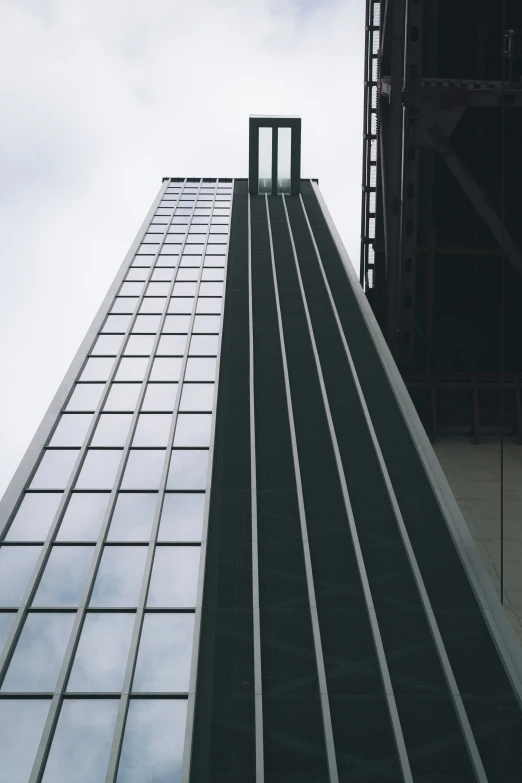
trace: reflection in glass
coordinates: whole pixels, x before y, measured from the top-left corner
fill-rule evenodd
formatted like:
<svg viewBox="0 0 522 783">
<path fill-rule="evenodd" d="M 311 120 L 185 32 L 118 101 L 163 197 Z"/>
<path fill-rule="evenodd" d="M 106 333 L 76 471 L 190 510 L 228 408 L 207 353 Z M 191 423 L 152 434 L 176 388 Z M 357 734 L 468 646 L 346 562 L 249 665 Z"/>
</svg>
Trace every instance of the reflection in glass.
<svg viewBox="0 0 522 783">
<path fill-rule="evenodd" d="M 115 356 L 119 350 L 123 341 L 123 335 L 100 335 L 97 340 L 91 352 L 92 356 Z M 127 284 L 130 285 L 139 285 L 141 288 L 141 284 Z"/>
<path fill-rule="evenodd" d="M 154 607 L 171 607 L 175 608 L 194 607 L 196 603 L 198 574 L 199 570 L 200 546 L 157 546 L 155 554 L 147 602 L 147 606 Z"/>
<path fill-rule="evenodd" d="M 74 613 L 52 613 L 38 614 L 30 613 L 27 618 L 2 686 L 2 691 L 13 692 L 50 692 L 54 691 L 75 617 Z"/>
<path fill-rule="evenodd" d="M 125 333 L 129 325 L 131 319 L 131 315 L 109 315 L 106 320 L 102 330 L 105 333 Z M 139 280 L 144 280 L 146 273 L 144 269 L 141 273 L 142 276 L 135 278 Z M 136 275 L 137 270 L 131 270 L 130 274 L 132 273 Z"/>
<path fill-rule="evenodd" d="M 202 490 L 206 488 L 208 459 L 208 450 L 190 450 L 174 450 L 172 454 L 167 481 L 167 489 L 171 489 Z"/>
<path fill-rule="evenodd" d="M 163 313 L 166 301 L 166 297 L 145 297 L 142 302 L 140 309 L 140 313 L 145 314 L 159 314 Z M 151 339 L 152 342 L 154 338 L 147 335 L 147 339 Z"/>
<path fill-rule="evenodd" d="M 144 357 L 136 358 L 125 357 L 121 359 L 115 378 L 116 381 L 142 381 L 145 375 L 146 369 L 147 369 L 148 359 Z"/>
<path fill-rule="evenodd" d="M 185 381 L 214 381 L 216 374 L 216 358 L 188 358 L 185 375 Z"/>
<path fill-rule="evenodd" d="M 94 549 L 94 546 L 54 546 L 52 550 L 33 602 L 33 606 L 46 607 L 78 607 L 84 588 Z"/>
<path fill-rule="evenodd" d="M 119 297 L 114 300 L 114 303 L 111 312 L 114 313 L 133 313 L 138 299 L 134 297 L 130 298 Z"/>
<path fill-rule="evenodd" d="M 179 335 L 163 335 L 160 339 L 157 351 L 157 355 L 183 356 L 187 341 L 187 335 Z"/>
<path fill-rule="evenodd" d="M 130 613 L 121 614 L 115 613 L 87 613 L 67 688 L 71 692 L 116 692 L 121 691 L 128 657 L 135 615 Z"/>
<path fill-rule="evenodd" d="M 217 314 L 221 313 L 222 305 L 222 298 L 218 297 L 213 298 L 211 297 L 200 297 L 197 302 L 196 313 L 199 314 Z"/>
<path fill-rule="evenodd" d="M 50 706 L 50 699 L 1 699 L 0 704 L 0 755 L 2 772 L 5 783 L 27 783 L 29 778 Z"/>
<path fill-rule="evenodd" d="M 61 416 L 50 443 L 51 447 L 72 447 L 76 446 L 80 447 L 83 443 L 92 419 L 92 414 L 76 414 L 66 413 Z"/>
<path fill-rule="evenodd" d="M 31 483 L 31 489 L 64 489 L 66 486 L 72 472 L 79 450 L 46 450 L 33 479 Z"/>
<path fill-rule="evenodd" d="M 0 550 L 0 606 L 11 607 L 17 607 L 20 603 L 41 550 L 41 546 L 2 546 Z"/>
<path fill-rule="evenodd" d="M 165 460 L 165 450 L 137 450 L 131 449 L 121 484 L 122 489 L 155 490 L 159 489 L 160 480 Z"/>
<path fill-rule="evenodd" d="M 151 335 L 131 335 L 127 343 L 124 353 L 125 356 L 147 356 L 151 354 L 155 338 Z"/>
<path fill-rule="evenodd" d="M 174 383 L 153 383 L 148 385 L 142 407 L 142 411 L 173 411 L 176 395 L 178 385 Z"/>
<path fill-rule="evenodd" d="M 174 442 L 174 447 L 208 447 L 210 442 L 212 414 L 183 414 L 179 413 L 177 418 Z"/>
<path fill-rule="evenodd" d="M 43 783 L 98 783 L 105 780 L 118 710 L 118 699 L 66 699 L 63 703 L 53 741 L 43 776 Z"/>
<path fill-rule="evenodd" d="M 137 333 L 142 333 L 155 334 L 159 327 L 161 317 L 159 314 L 153 315 L 140 315 L 137 316 L 132 332 Z M 168 293 L 168 286 L 167 289 L 164 293 Z"/>
<path fill-rule="evenodd" d="M 193 333 L 196 334 L 201 333 L 215 334 L 219 333 L 221 320 L 219 316 L 207 315 L 196 315 L 194 320 Z"/>
<path fill-rule="evenodd" d="M 179 783 L 181 779 L 187 705 L 186 699 L 133 699 L 130 704 L 116 783 Z"/>
<path fill-rule="evenodd" d="M 102 414 L 100 418 L 90 445 L 96 447 L 123 447 L 126 441 L 130 425 L 132 418 L 132 414 Z"/>
<path fill-rule="evenodd" d="M 81 375 L 79 380 L 86 381 L 106 381 L 108 378 L 114 362 L 113 358 L 89 358 Z"/>
<path fill-rule="evenodd" d="M 76 489 L 112 489 L 120 462 L 122 450 L 101 450 L 89 449 L 76 484 Z"/>
<path fill-rule="evenodd" d="M 45 541 L 61 499 L 63 493 L 26 493 L 6 536 L 6 541 Z"/>
<path fill-rule="evenodd" d="M 181 333 L 179 334 L 187 333 L 190 325 L 190 315 L 168 315 L 165 320 L 163 328 L 163 333 Z"/>
<path fill-rule="evenodd" d="M 132 493 L 119 493 L 109 531 L 108 539 L 115 541 L 149 541 L 157 500 L 157 493 Z"/>
<path fill-rule="evenodd" d="M 180 404 L 180 411 L 196 411 L 201 412 L 208 411 L 212 411 L 213 407 L 214 391 L 214 383 L 185 383 L 183 386 Z"/>
<path fill-rule="evenodd" d="M 182 298 L 180 297 L 171 299 L 169 306 L 168 312 L 171 314 L 191 314 L 193 309 L 194 303 L 194 299 L 190 297 L 191 298 Z"/>
<path fill-rule="evenodd" d="M 70 541 L 93 541 L 97 540 L 108 503 L 109 493 L 73 493 L 68 505 L 57 536 L 57 540 Z"/>
<path fill-rule="evenodd" d="M 78 384 L 76 385 L 66 408 L 67 411 L 85 411 L 94 412 L 98 406 L 104 387 L 102 383 L 97 384 L 89 383 L 87 384 Z"/>
<path fill-rule="evenodd" d="M 272 128 L 264 127 L 260 127 L 258 140 L 259 148 L 258 168 L 259 186 L 259 194 L 271 193 L 272 189 Z"/>
<path fill-rule="evenodd" d="M 147 447 L 166 447 L 173 417 L 169 414 L 142 413 L 139 417 L 133 442 L 134 447 L 142 446 Z"/>
<path fill-rule="evenodd" d="M 170 613 L 166 614 L 145 614 L 133 684 L 133 691 L 185 693 L 189 688 L 190 664 L 194 623 L 194 615 L 190 613 Z"/>
<path fill-rule="evenodd" d="M 201 540 L 203 525 L 205 493 L 169 493 L 165 493 L 158 536 L 158 541 L 176 541 L 183 542 L 188 541 L 193 542 Z"/>
<path fill-rule="evenodd" d="M 191 340 L 189 355 L 194 356 L 216 356 L 218 347 L 218 335 L 194 335 Z"/>
<path fill-rule="evenodd" d="M 15 615 L 15 612 L 2 612 L 0 615 L 0 652 L 1 652 L 10 632 Z"/>
<path fill-rule="evenodd" d="M 277 170 L 277 194 L 290 194 L 291 190 L 291 139 L 292 129 L 288 127 L 282 127 L 278 129 L 278 147 Z"/>
<path fill-rule="evenodd" d="M 224 269 L 204 269 L 202 279 L 204 281 L 224 281 Z"/>
<path fill-rule="evenodd" d="M 147 546 L 105 546 L 90 603 L 92 606 L 109 607 L 132 607 L 137 606 L 147 551 Z"/>
<path fill-rule="evenodd" d="M 118 383 L 112 385 L 106 402 L 104 408 L 105 411 L 134 411 L 141 387 L 140 383 Z"/>
<path fill-rule="evenodd" d="M 180 358 L 155 358 L 150 377 L 150 380 L 155 381 L 179 381 L 182 359 Z"/>
</svg>

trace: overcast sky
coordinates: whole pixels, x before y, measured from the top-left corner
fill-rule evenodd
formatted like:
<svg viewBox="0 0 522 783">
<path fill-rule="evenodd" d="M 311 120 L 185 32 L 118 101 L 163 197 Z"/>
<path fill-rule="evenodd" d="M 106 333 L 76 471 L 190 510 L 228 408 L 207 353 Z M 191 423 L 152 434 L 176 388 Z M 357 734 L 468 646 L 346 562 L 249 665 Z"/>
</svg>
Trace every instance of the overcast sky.
<svg viewBox="0 0 522 783">
<path fill-rule="evenodd" d="M 0 290 L 0 347 L 2 382 L 0 386 L 0 497 L 9 482 L 159 188 L 163 176 L 247 176 L 248 114 L 296 114 L 302 116 L 302 174 L 316 177 L 353 261 L 358 267 L 362 131 L 364 0 L 91 0 L 0 0 L 0 255 L 2 272 Z"/>
</svg>

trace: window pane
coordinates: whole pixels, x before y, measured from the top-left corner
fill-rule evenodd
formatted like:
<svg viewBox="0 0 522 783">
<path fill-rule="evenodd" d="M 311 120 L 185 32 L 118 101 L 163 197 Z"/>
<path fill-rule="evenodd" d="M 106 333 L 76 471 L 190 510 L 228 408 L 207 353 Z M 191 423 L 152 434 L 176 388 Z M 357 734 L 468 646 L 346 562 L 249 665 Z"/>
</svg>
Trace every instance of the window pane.
<svg viewBox="0 0 522 783">
<path fill-rule="evenodd" d="M 199 269 L 189 268 L 184 269 L 179 269 L 177 277 L 177 281 L 197 281 L 199 274 Z"/>
<path fill-rule="evenodd" d="M 159 345 L 157 351 L 157 355 L 183 356 L 187 342 L 187 335 L 178 334 L 180 335 L 163 335 L 160 339 Z"/>
<path fill-rule="evenodd" d="M 93 447 L 97 446 L 101 447 L 114 446 L 124 446 L 127 438 L 132 418 L 132 414 L 102 414 L 100 418 L 91 443 Z"/>
<path fill-rule="evenodd" d="M 130 355 L 139 356 L 148 356 L 152 351 L 154 343 L 154 336 L 146 335 L 131 335 L 129 339 L 124 352 L 125 356 L 132 356 Z"/>
<path fill-rule="evenodd" d="M 180 411 L 193 411 L 202 412 L 207 411 L 211 412 L 213 408 L 214 392 L 214 383 L 184 383 L 182 390 L 182 394 L 180 404 Z"/>
<path fill-rule="evenodd" d="M 118 352 L 123 341 L 123 335 L 100 335 L 97 340 L 95 345 L 91 352 L 92 356 L 99 355 L 115 356 Z"/>
<path fill-rule="evenodd" d="M 117 371 L 115 378 L 116 381 L 143 381 L 149 359 L 142 357 L 144 358 L 122 358 Z"/>
<path fill-rule="evenodd" d="M 186 334 L 188 331 L 190 323 L 190 315 L 168 315 L 165 320 L 163 329 L 163 333 L 175 333 Z"/>
<path fill-rule="evenodd" d="M 182 361 L 180 358 L 155 358 L 150 377 L 151 380 L 166 381 L 179 381 Z"/>
<path fill-rule="evenodd" d="M 115 300 L 110 313 L 128 313 L 132 314 L 136 306 L 138 300 L 137 297 L 117 297 Z"/>
<path fill-rule="evenodd" d="M 33 614 L 28 615 L 2 687 L 2 691 L 12 692 L 37 691 L 41 692 L 54 691 L 75 617 L 74 613 L 55 613 Z"/>
<path fill-rule="evenodd" d="M 165 281 L 166 282 L 171 282 L 174 276 L 176 267 L 164 267 L 162 268 L 158 268 L 153 271 L 152 277 L 152 281 L 157 282 Z"/>
<path fill-rule="evenodd" d="M 89 449 L 78 479 L 76 485 L 76 489 L 112 489 L 115 481 L 117 471 L 120 463 L 122 452 L 121 450 L 99 450 Z"/>
<path fill-rule="evenodd" d="M 162 314 L 165 307 L 166 301 L 166 297 L 145 297 L 142 302 L 140 309 L 140 313 L 151 314 Z"/>
<path fill-rule="evenodd" d="M 134 411 L 141 387 L 140 384 L 127 384 L 121 383 L 112 385 L 106 402 L 104 408 L 107 411 Z"/>
<path fill-rule="evenodd" d="M 92 414 L 67 414 L 63 414 L 57 426 L 49 446 L 56 447 L 67 447 L 76 446 L 80 447 L 83 443 L 92 419 Z"/>
<path fill-rule="evenodd" d="M 137 606 L 147 551 L 147 546 L 106 546 L 104 551 L 90 602 L 91 606 L 109 606 L 132 607 Z"/>
<path fill-rule="evenodd" d="M 98 538 L 109 499 L 109 493 L 73 493 L 69 502 L 57 536 L 57 540 L 68 541 L 94 541 Z"/>
<path fill-rule="evenodd" d="M 78 450 L 46 450 L 33 479 L 30 485 L 32 489 L 64 489 L 70 477 L 79 452 Z"/>
<path fill-rule="evenodd" d="M 89 358 L 81 375 L 79 380 L 86 381 L 106 381 L 109 377 L 114 361 L 112 358 Z"/>
<path fill-rule="evenodd" d="M 0 704 L 0 755 L 3 774 L 7 783 L 26 783 L 29 779 L 49 709 L 50 699 L 1 699 Z"/>
<path fill-rule="evenodd" d="M 193 282 L 175 282 L 173 290 L 173 297 L 191 297 L 195 296 L 196 292 L 197 283 Z"/>
<path fill-rule="evenodd" d="M 127 493 L 120 493 L 117 500 L 108 536 L 108 540 L 123 541 L 149 541 L 157 502 L 157 493 Z"/>
<path fill-rule="evenodd" d="M 160 480 L 165 460 L 165 450 L 131 450 L 129 456 L 121 487 L 124 489 L 155 490 L 159 489 Z"/>
<path fill-rule="evenodd" d="M 76 692 L 111 691 L 116 692 L 122 689 L 124 676 L 135 618 L 134 614 L 103 613 L 105 614 L 87 613 L 68 684 L 66 690 Z"/>
<path fill-rule="evenodd" d="M 197 306 L 196 311 L 199 314 L 217 314 L 221 313 L 222 303 L 222 298 L 211 298 L 208 297 L 204 298 L 198 298 Z"/>
<path fill-rule="evenodd" d="M 141 783 L 145 781 L 152 783 L 179 783 L 181 779 L 187 705 L 186 699 L 133 699 L 130 703 L 118 772 L 117 783 Z"/>
<path fill-rule="evenodd" d="M 223 294 L 223 284 L 219 282 L 202 282 L 200 287 L 199 296 L 216 296 L 221 297 Z"/>
<path fill-rule="evenodd" d="M 103 327 L 102 332 L 107 333 L 125 333 L 131 321 L 131 315 L 109 315 L 106 320 Z M 142 274 L 146 274 L 145 270 Z"/>
<path fill-rule="evenodd" d="M 101 384 L 80 384 L 76 386 L 66 408 L 67 411 L 89 411 L 94 412 L 98 405 L 105 385 Z"/>
<path fill-rule="evenodd" d="M 125 280 L 127 281 L 134 282 L 132 281 L 144 282 L 147 278 L 149 271 L 149 267 L 137 267 L 129 269 L 127 273 Z"/>
<path fill-rule="evenodd" d="M 61 499 L 63 493 L 27 493 L 24 498 L 6 536 L 7 541 L 45 541 Z"/>
<path fill-rule="evenodd" d="M 194 320 L 193 333 L 200 333 L 217 334 L 220 330 L 220 317 L 218 316 L 206 315 L 208 316 L 200 315 L 196 315 Z"/>
<path fill-rule="evenodd" d="M 194 335 L 191 339 L 190 350 L 189 354 L 192 356 L 216 356 L 218 347 L 218 335 Z"/>
<path fill-rule="evenodd" d="M 174 447 L 208 447 L 210 444 L 212 414 L 189 414 L 179 414 L 177 418 L 174 441 Z"/>
<path fill-rule="evenodd" d="M 158 536 L 158 541 L 190 541 L 195 542 L 201 540 L 202 535 L 205 499 L 205 493 L 165 493 Z"/>
<path fill-rule="evenodd" d="M 133 442 L 134 447 L 144 446 L 145 447 L 166 447 L 172 421 L 172 416 L 168 414 L 146 414 L 140 414 Z"/>
<path fill-rule="evenodd" d="M 94 550 L 93 546 L 59 546 L 53 548 L 33 602 L 33 606 L 44 607 L 78 607 L 83 593 Z"/>
<path fill-rule="evenodd" d="M 159 315 L 138 315 L 135 323 L 133 327 L 133 332 L 136 333 L 140 332 L 144 333 L 155 334 L 159 328 L 161 316 Z"/>
<path fill-rule="evenodd" d="M 142 407 L 142 411 L 173 411 L 178 384 L 172 383 L 153 383 L 148 385 Z"/>
<path fill-rule="evenodd" d="M 105 780 L 118 710 L 118 700 L 114 699 L 91 700 L 79 699 L 66 699 L 63 704 L 43 777 L 43 783 L 64 783 L 68 781 L 76 783 L 98 783 Z"/>
<path fill-rule="evenodd" d="M 290 194 L 291 190 L 291 144 L 292 128 L 278 128 L 278 147 L 277 170 L 277 194 Z"/>
<path fill-rule="evenodd" d="M 173 489 L 202 490 L 206 488 L 208 459 L 208 450 L 175 450 L 172 453 L 167 482 L 167 489 Z"/>
<path fill-rule="evenodd" d="M 0 606 L 15 607 L 19 605 L 32 573 L 41 550 L 41 546 L 3 546 L 0 550 Z"/>
<path fill-rule="evenodd" d="M 181 298 L 180 297 L 171 299 L 169 304 L 168 313 L 175 314 L 191 314 L 194 306 L 194 299 L 191 297 L 185 298 Z"/>
<path fill-rule="evenodd" d="M 14 612 L 4 612 L 0 614 L 0 651 L 2 650 L 5 643 L 7 639 L 13 623 L 13 621 L 16 615 Z"/>
<path fill-rule="evenodd" d="M 204 269 L 203 271 L 202 280 L 205 281 L 224 281 L 224 269 Z"/>
<path fill-rule="evenodd" d="M 196 603 L 198 575 L 199 571 L 200 546 L 160 546 L 156 548 L 147 602 L 148 607 L 194 607 Z"/>
<path fill-rule="evenodd" d="M 188 358 L 185 376 L 185 381 L 214 381 L 216 374 L 216 358 Z"/>
<path fill-rule="evenodd" d="M 148 296 L 166 296 L 169 292 L 170 283 L 158 282 L 152 282 L 148 284 L 147 293 Z M 170 246 L 171 249 L 173 246 Z"/>
<path fill-rule="evenodd" d="M 194 623 L 194 615 L 186 613 L 170 614 L 145 614 L 133 684 L 133 691 L 166 692 L 181 693 L 188 692 Z"/>
</svg>

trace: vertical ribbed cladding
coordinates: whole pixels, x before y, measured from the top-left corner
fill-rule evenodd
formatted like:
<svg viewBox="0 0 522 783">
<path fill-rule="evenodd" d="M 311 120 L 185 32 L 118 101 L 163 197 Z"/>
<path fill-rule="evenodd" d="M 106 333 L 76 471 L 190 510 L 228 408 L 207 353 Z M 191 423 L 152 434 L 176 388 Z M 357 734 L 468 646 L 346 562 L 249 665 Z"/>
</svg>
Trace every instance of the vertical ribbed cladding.
<svg viewBox="0 0 522 783">
<path fill-rule="evenodd" d="M 358 305 L 349 280 L 311 183 L 302 183 L 303 199 L 359 379 L 408 533 L 468 716 L 489 781 L 519 781 L 522 767 L 522 712 L 446 524 Z M 411 713 L 411 729 L 415 729 L 415 705 L 410 702 L 407 706 Z"/>
<path fill-rule="evenodd" d="M 324 379 L 360 543 L 375 607 L 414 779 L 474 780 L 465 745 L 429 627 L 402 542 L 347 360 L 300 201 L 296 199 L 287 199 L 289 217 Z M 339 698 L 338 704 L 330 693 L 334 732 L 344 732 L 350 721 L 347 716 L 356 714 L 354 700 Z M 354 336 L 350 331 L 348 338 L 350 345 Z M 454 777 L 447 777 L 449 770 L 454 771 Z"/>
<path fill-rule="evenodd" d="M 234 190 L 222 337 L 211 494 L 210 500 L 200 646 L 196 692 L 191 774 L 191 783 L 206 783 L 225 780 L 240 783 L 255 783 L 255 730 L 252 583 L 249 364 L 248 239 L 248 198 L 246 181 L 236 181 Z"/>
<path fill-rule="evenodd" d="M 265 780 L 269 783 L 291 779 L 321 783 L 328 781 L 323 725 L 306 576 L 283 368 L 271 259 L 265 198 L 251 196 L 252 277 L 255 412 L 261 647 L 263 698 Z"/>
<path fill-rule="evenodd" d="M 373 781 L 400 780 L 401 774 L 364 596 L 347 517 L 302 298 L 282 199 L 269 199 L 273 244 L 293 411 L 319 623 L 332 719 L 339 780 L 369 779 Z M 297 197 L 288 197 L 287 206 L 299 201 Z"/>
</svg>

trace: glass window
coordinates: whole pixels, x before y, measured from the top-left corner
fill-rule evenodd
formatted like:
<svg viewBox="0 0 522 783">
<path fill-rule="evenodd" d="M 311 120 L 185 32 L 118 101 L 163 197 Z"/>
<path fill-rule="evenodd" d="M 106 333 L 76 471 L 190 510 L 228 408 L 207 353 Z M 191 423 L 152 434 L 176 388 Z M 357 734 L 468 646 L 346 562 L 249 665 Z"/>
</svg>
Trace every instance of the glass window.
<svg viewBox="0 0 522 783">
<path fill-rule="evenodd" d="M 84 590 L 86 581 L 94 550 L 94 546 L 54 546 L 52 550 L 33 602 L 34 607 L 78 607 Z"/>
<path fill-rule="evenodd" d="M 150 377 L 150 380 L 155 381 L 179 381 L 182 361 L 180 358 L 155 358 Z"/>
<path fill-rule="evenodd" d="M 141 387 L 138 383 L 131 384 L 119 383 L 112 385 L 106 402 L 104 408 L 105 411 L 134 411 Z"/>
<path fill-rule="evenodd" d="M 140 332 L 143 333 L 155 334 L 159 328 L 161 317 L 160 315 L 138 315 L 133 328 L 133 332 L 136 333 Z"/>
<path fill-rule="evenodd" d="M 189 354 L 192 356 L 216 356 L 218 348 L 218 335 L 205 335 L 203 336 L 192 336 Z"/>
<path fill-rule="evenodd" d="M 174 493 L 166 492 L 164 499 L 158 536 L 158 541 L 168 541 L 191 542 L 201 541 L 203 526 L 205 499 L 205 493 Z"/>
<path fill-rule="evenodd" d="M 171 252 L 178 246 L 166 245 L 164 251 L 162 251 L 163 255 L 160 255 L 157 261 L 156 266 L 158 268 L 170 268 L 178 264 L 178 255 Z"/>
<path fill-rule="evenodd" d="M 120 493 L 118 496 L 109 531 L 108 540 L 115 541 L 149 541 L 157 502 L 157 493 Z"/>
<path fill-rule="evenodd" d="M 89 449 L 76 484 L 76 489 L 112 489 L 120 462 L 122 453 L 122 450 L 101 450 Z"/>
<path fill-rule="evenodd" d="M 50 705 L 50 699 L 1 699 L 0 704 L 0 756 L 5 783 L 25 783 L 29 780 Z"/>
<path fill-rule="evenodd" d="M 91 443 L 92 447 L 124 447 L 127 438 L 132 418 L 132 414 L 103 414 L 101 415 Z"/>
<path fill-rule="evenodd" d="M 6 536 L 6 541 L 45 541 L 62 497 L 62 493 L 26 493 Z"/>
<path fill-rule="evenodd" d="M 216 296 L 221 297 L 223 294 L 223 284 L 219 282 L 202 282 L 200 288 L 200 296 Z"/>
<path fill-rule="evenodd" d="M 104 389 L 104 384 L 77 384 L 66 407 L 66 411 L 89 411 L 94 412 L 98 405 Z"/>
<path fill-rule="evenodd" d="M 205 245 L 201 243 L 191 243 L 187 244 L 184 250 L 184 255 L 201 255 L 204 251 Z"/>
<path fill-rule="evenodd" d="M 149 267 L 131 267 L 127 273 L 125 280 L 131 282 L 143 282 L 146 280 L 149 273 Z"/>
<path fill-rule="evenodd" d="M 202 278 L 203 281 L 224 281 L 224 269 L 203 269 Z"/>
<path fill-rule="evenodd" d="M 109 493 L 81 493 L 73 492 L 57 535 L 57 540 L 66 541 L 97 541 L 109 500 Z"/>
<path fill-rule="evenodd" d="M 157 450 L 131 449 L 129 455 L 126 468 L 121 485 L 122 489 L 155 490 L 159 489 L 160 481 L 165 459 L 165 450 Z"/>
<path fill-rule="evenodd" d="M 207 479 L 208 451 L 204 450 L 176 450 L 172 452 L 167 482 L 167 489 L 194 490 L 202 490 L 206 488 Z"/>
<path fill-rule="evenodd" d="M 187 413 L 183 414 L 178 414 L 176 425 L 174 441 L 174 447 L 190 447 L 194 448 L 203 447 L 208 447 L 210 444 L 210 439 L 212 416 L 211 414 L 204 414 Z"/>
<path fill-rule="evenodd" d="M 187 335 L 170 335 L 166 336 L 161 336 L 157 351 L 157 355 L 183 356 L 187 342 Z"/>
<path fill-rule="evenodd" d="M 12 627 L 13 621 L 16 615 L 14 612 L 2 612 L 0 615 L 0 651 L 2 650 Z"/>
<path fill-rule="evenodd" d="M 41 550 L 41 546 L 1 546 L 0 551 L 0 606 L 9 607 L 17 607 L 22 599 L 30 578 L 33 572 Z"/>
<path fill-rule="evenodd" d="M 173 279 L 175 271 L 175 267 L 165 267 L 163 268 L 159 268 L 154 270 L 152 276 L 152 281 L 158 282 L 162 281 L 171 282 Z"/>
<path fill-rule="evenodd" d="M 187 333 L 190 325 L 190 315 L 167 315 L 164 324 L 163 333 Z M 177 300 L 180 301 L 187 301 L 185 300 Z"/>
<path fill-rule="evenodd" d="M 118 710 L 119 701 L 115 699 L 66 699 L 63 703 L 53 741 L 41 783 L 64 783 L 69 780 L 78 783 L 93 783 L 105 780 Z"/>
<path fill-rule="evenodd" d="M 110 607 L 133 607 L 137 606 L 148 547 L 144 546 L 105 546 L 90 602 L 91 606 Z"/>
<path fill-rule="evenodd" d="M 104 324 L 102 331 L 106 333 L 125 333 L 131 321 L 131 315 L 109 315 Z"/>
<path fill-rule="evenodd" d="M 189 298 L 172 298 L 169 304 L 168 312 L 172 314 L 191 314 L 194 306 L 194 299 L 189 297 Z"/>
<path fill-rule="evenodd" d="M 64 489 L 67 484 L 80 450 L 72 449 L 70 450 L 46 450 L 31 483 L 31 489 Z"/>
<path fill-rule="evenodd" d="M 143 411 L 159 411 L 166 412 L 173 411 L 177 390 L 178 384 L 174 383 L 153 383 L 148 384 L 142 408 Z"/>
<path fill-rule="evenodd" d="M 97 339 L 94 347 L 91 352 L 93 356 L 98 355 L 114 356 L 118 353 L 123 341 L 123 335 L 100 335 Z"/>
<path fill-rule="evenodd" d="M 291 143 L 292 129 L 283 127 L 278 129 L 278 146 L 277 169 L 277 194 L 290 194 L 291 190 Z"/>
<path fill-rule="evenodd" d="M 27 618 L 1 689 L 4 692 L 47 692 L 54 691 L 75 617 L 74 613 L 30 613 Z"/>
<path fill-rule="evenodd" d="M 152 351 L 155 337 L 152 335 L 131 335 L 127 343 L 124 353 L 127 356 L 148 356 Z"/>
<path fill-rule="evenodd" d="M 127 313 L 131 314 L 134 312 L 138 299 L 137 297 L 117 297 L 115 300 L 111 310 L 111 313 L 117 314 L 122 313 Z"/>
<path fill-rule="evenodd" d="M 145 376 L 146 368 L 147 370 L 148 359 L 144 357 L 142 358 L 127 358 L 123 357 L 120 362 L 115 378 L 116 381 L 142 381 Z"/>
<path fill-rule="evenodd" d="M 146 267 L 151 268 L 154 262 L 154 255 L 137 255 L 133 261 L 131 266 L 139 268 Z"/>
<path fill-rule="evenodd" d="M 147 606 L 154 607 L 193 607 L 196 603 L 200 553 L 201 546 L 162 546 L 156 547 L 147 602 Z"/>
<path fill-rule="evenodd" d="M 173 296 L 177 297 L 180 296 L 184 297 L 189 296 L 195 296 L 196 293 L 197 283 L 193 282 L 175 282 L 173 289 Z"/>
<path fill-rule="evenodd" d="M 126 667 L 135 617 L 134 613 L 87 613 L 84 623 L 67 688 L 68 691 L 79 692 L 114 692 L 121 691 Z"/>
<path fill-rule="evenodd" d="M 229 223 L 229 219 L 228 217 L 224 217 L 213 215 L 212 218 L 212 226 L 219 225 L 217 224 L 227 225 L 227 227 Z"/>
<path fill-rule="evenodd" d="M 194 615 L 187 613 L 170 613 L 166 614 L 145 614 L 133 684 L 133 691 L 188 693 L 194 622 Z"/>
<path fill-rule="evenodd" d="M 110 372 L 115 361 L 111 358 L 89 358 L 80 377 L 80 380 L 85 381 L 105 381 L 109 378 Z"/>
<path fill-rule="evenodd" d="M 121 296 L 139 296 L 142 292 L 144 285 L 140 282 L 124 282 L 121 287 L 119 294 Z M 142 265 L 142 261 L 140 260 L 139 264 Z"/>
<path fill-rule="evenodd" d="M 146 233 L 143 239 L 143 243 L 146 244 L 158 244 L 161 240 L 161 236 L 158 236 L 158 232 L 157 229 L 154 233 L 150 231 Z"/>
<path fill-rule="evenodd" d="M 142 304 L 140 308 L 140 314 L 162 314 L 165 307 L 166 297 L 146 297 L 142 300 Z"/>
<path fill-rule="evenodd" d="M 185 383 L 183 386 L 180 404 L 180 411 L 209 412 L 213 411 L 214 391 L 214 383 Z"/>
<path fill-rule="evenodd" d="M 177 277 L 177 281 L 197 281 L 199 274 L 199 268 L 180 268 Z"/>
<path fill-rule="evenodd" d="M 220 329 L 220 323 L 221 321 L 220 316 L 206 315 L 196 315 L 194 320 L 193 333 L 219 333 Z"/>
<path fill-rule="evenodd" d="M 215 381 L 216 371 L 216 358 L 188 358 L 185 375 L 185 381 Z"/>
<path fill-rule="evenodd" d="M 55 447 L 65 447 L 76 446 L 80 447 L 83 443 L 92 420 L 92 414 L 73 414 L 65 413 L 60 419 L 50 442 L 50 446 Z"/>
<path fill-rule="evenodd" d="M 168 441 L 172 419 L 171 414 L 147 413 L 142 413 L 139 417 L 137 426 L 133 442 L 133 447 L 166 447 Z"/>
<path fill-rule="evenodd" d="M 188 224 L 189 220 L 188 216 L 187 216 L 180 214 L 176 214 L 174 217 L 172 222 L 173 224 L 186 225 Z"/>
<path fill-rule="evenodd" d="M 198 269 L 201 265 L 202 259 L 203 258 L 202 254 L 197 254 L 189 255 L 183 254 L 180 264 L 180 267 L 184 268 L 192 268 L 197 267 Z"/>
<path fill-rule="evenodd" d="M 169 291 L 169 283 L 161 282 L 150 282 L 147 291 L 147 296 L 164 296 L 168 295 Z"/>
<path fill-rule="evenodd" d="M 215 255 L 217 256 L 208 255 L 205 257 L 204 268 L 224 268 L 224 260 L 222 257 Z"/>
<path fill-rule="evenodd" d="M 219 234 L 220 235 L 228 235 L 228 225 L 223 225 L 215 224 L 213 220 L 211 228 L 211 236 Z"/>
<path fill-rule="evenodd" d="M 221 313 L 222 302 L 222 298 L 210 298 L 198 298 L 196 312 L 199 314 L 217 314 Z"/>
<path fill-rule="evenodd" d="M 117 783 L 141 783 L 141 781 L 179 783 L 181 778 L 187 706 L 187 699 L 132 699 L 130 703 L 117 776 Z"/>
</svg>

